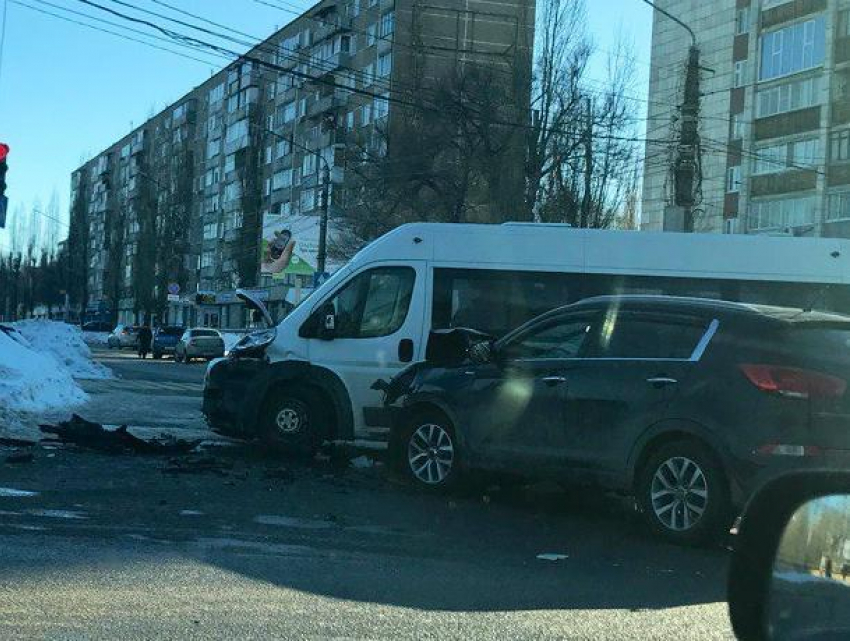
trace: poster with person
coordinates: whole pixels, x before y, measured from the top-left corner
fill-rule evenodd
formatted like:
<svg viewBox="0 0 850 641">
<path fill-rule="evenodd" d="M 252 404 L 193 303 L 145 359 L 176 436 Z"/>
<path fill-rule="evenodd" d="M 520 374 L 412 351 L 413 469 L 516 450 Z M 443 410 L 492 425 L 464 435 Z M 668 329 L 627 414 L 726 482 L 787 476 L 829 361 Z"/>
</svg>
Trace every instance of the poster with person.
<svg viewBox="0 0 850 641">
<path fill-rule="evenodd" d="M 272 214 L 265 214 L 263 222 L 263 231 L 261 253 L 261 273 L 270 275 L 275 279 L 283 279 L 288 275 L 297 275 L 312 276 L 317 268 L 319 237 L 319 216 L 287 216 Z"/>
</svg>

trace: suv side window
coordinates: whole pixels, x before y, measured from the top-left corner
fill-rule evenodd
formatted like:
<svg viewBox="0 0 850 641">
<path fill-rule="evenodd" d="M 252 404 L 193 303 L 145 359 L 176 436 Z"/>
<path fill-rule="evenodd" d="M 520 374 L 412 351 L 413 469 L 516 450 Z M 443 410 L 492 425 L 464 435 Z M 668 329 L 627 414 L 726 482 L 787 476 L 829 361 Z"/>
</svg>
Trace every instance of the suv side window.
<svg viewBox="0 0 850 641">
<path fill-rule="evenodd" d="M 669 315 L 613 312 L 606 316 L 592 340 L 587 358 L 654 359 L 688 360 L 709 327 L 709 321 L 695 318 Z"/>
<path fill-rule="evenodd" d="M 510 360 L 559 359 L 575 358 L 580 355 L 587 342 L 592 330 L 592 321 L 590 317 L 579 317 L 561 318 L 532 329 L 504 348 L 504 356 Z"/>
<path fill-rule="evenodd" d="M 329 302 L 333 307 L 336 318 L 335 338 L 373 338 L 391 335 L 400 329 L 406 319 L 412 296 L 416 277 L 415 270 L 409 267 L 380 267 L 360 274 L 342 288 Z"/>
</svg>

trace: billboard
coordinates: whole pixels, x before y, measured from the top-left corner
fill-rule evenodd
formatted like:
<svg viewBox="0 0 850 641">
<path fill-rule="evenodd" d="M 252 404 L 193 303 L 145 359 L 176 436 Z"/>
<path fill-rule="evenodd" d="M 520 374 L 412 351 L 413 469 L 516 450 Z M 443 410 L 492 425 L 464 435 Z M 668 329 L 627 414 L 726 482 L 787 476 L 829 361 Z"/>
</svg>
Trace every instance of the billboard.
<svg viewBox="0 0 850 641">
<path fill-rule="evenodd" d="M 261 250 L 261 273 L 270 275 L 275 279 L 283 279 L 287 274 L 311 276 L 317 271 L 320 220 L 319 216 L 311 216 L 264 214 Z"/>
</svg>

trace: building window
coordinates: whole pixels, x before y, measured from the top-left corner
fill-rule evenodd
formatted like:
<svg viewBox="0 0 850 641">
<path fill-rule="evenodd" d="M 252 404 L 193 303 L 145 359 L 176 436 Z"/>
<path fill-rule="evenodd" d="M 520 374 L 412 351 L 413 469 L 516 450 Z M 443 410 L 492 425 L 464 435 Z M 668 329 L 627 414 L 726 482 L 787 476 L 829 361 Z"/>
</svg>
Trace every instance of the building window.
<svg viewBox="0 0 850 641">
<path fill-rule="evenodd" d="M 218 236 L 218 223 L 209 223 L 204 225 L 203 232 L 203 239 L 208 240 L 216 239 Z"/>
<path fill-rule="evenodd" d="M 395 19 L 394 10 L 381 15 L 380 28 L 379 34 L 382 39 L 392 35 L 394 32 L 394 25 Z"/>
<path fill-rule="evenodd" d="M 208 101 L 211 106 L 219 103 L 223 101 L 224 96 L 225 84 L 221 83 L 211 89 L 208 95 Z"/>
<path fill-rule="evenodd" d="M 247 138 L 249 131 L 249 124 L 247 119 L 243 119 L 227 127 L 226 140 L 228 143 L 232 143 L 244 138 Z"/>
<path fill-rule="evenodd" d="M 291 169 L 287 169 L 276 173 L 272 177 L 272 190 L 276 190 L 288 188 L 292 187 L 292 181 L 293 175 Z"/>
<path fill-rule="evenodd" d="M 214 167 L 206 172 L 205 177 L 205 186 L 209 187 L 218 184 L 220 181 L 221 175 L 221 171 L 219 167 Z"/>
<path fill-rule="evenodd" d="M 380 97 L 375 97 L 374 102 L 374 116 L 375 120 L 381 119 L 387 117 L 389 113 L 389 94 L 385 93 Z"/>
<path fill-rule="evenodd" d="M 827 209 L 825 219 L 830 222 L 845 220 L 850 220 L 850 191 L 829 194 L 827 201 Z"/>
<path fill-rule="evenodd" d="M 743 114 L 733 114 L 731 118 L 731 137 L 733 140 L 740 139 L 744 139 L 746 136 L 746 122 L 744 119 Z"/>
<path fill-rule="evenodd" d="M 787 167 L 787 144 L 781 144 L 757 149 L 755 153 L 754 166 L 754 174 L 759 175 L 769 174 L 784 171 Z"/>
<path fill-rule="evenodd" d="M 370 23 L 367 28 L 367 46 L 373 46 L 376 42 L 378 29 L 378 25 L 375 23 Z"/>
<path fill-rule="evenodd" d="M 738 88 L 744 86 L 748 81 L 748 61 L 745 60 L 734 62 L 734 70 L 733 87 Z"/>
<path fill-rule="evenodd" d="M 350 12 L 351 16 L 356 18 L 360 13 L 360 6 L 361 0 L 352 0 Z"/>
<path fill-rule="evenodd" d="M 814 168 L 825 163 L 821 150 L 821 142 L 819 138 L 811 138 L 790 143 L 790 162 L 792 167 L 796 169 L 807 168 Z"/>
<path fill-rule="evenodd" d="M 275 158 L 280 159 L 290 154 L 292 147 L 290 140 L 281 140 L 276 143 L 275 149 Z"/>
<path fill-rule="evenodd" d="M 836 34 L 836 38 L 845 38 L 850 37 L 850 10 L 840 10 L 838 16 L 838 28 Z"/>
<path fill-rule="evenodd" d="M 207 142 L 207 158 L 208 160 L 213 158 L 219 154 L 221 150 L 221 144 L 222 142 L 220 138 L 216 138 Z"/>
<path fill-rule="evenodd" d="M 744 34 L 749 32 L 751 25 L 751 7 L 745 7 L 743 8 L 739 8 L 736 12 L 736 35 Z"/>
<path fill-rule="evenodd" d="M 749 219 L 749 229 L 755 231 L 782 231 L 814 224 L 817 205 L 819 197 L 803 197 L 757 202 L 752 202 Z"/>
<path fill-rule="evenodd" d="M 825 16 L 819 16 L 811 20 L 791 25 L 763 35 L 761 42 L 761 59 L 759 79 L 763 81 L 788 75 L 823 65 L 826 51 L 826 23 Z"/>
<path fill-rule="evenodd" d="M 317 164 L 317 160 L 316 155 L 311 153 L 304 156 L 302 164 L 302 173 L 304 176 L 309 175 L 316 173 Z"/>
<path fill-rule="evenodd" d="M 383 77 L 387 77 L 391 74 L 392 68 L 392 54 L 390 53 L 379 55 L 377 63 L 377 71 L 379 76 Z"/>
<path fill-rule="evenodd" d="M 372 122 L 372 104 L 365 104 L 360 109 L 360 121 L 361 127 L 369 126 Z"/>
<path fill-rule="evenodd" d="M 311 211 L 317 208 L 317 191 L 314 189 L 306 189 L 302 191 L 301 198 L 301 211 L 306 212 Z"/>
<path fill-rule="evenodd" d="M 830 161 L 837 162 L 850 160 L 850 128 L 845 130 L 833 132 L 830 136 Z"/>
<path fill-rule="evenodd" d="M 728 167 L 727 178 L 727 187 L 726 191 L 730 193 L 736 193 L 740 191 L 741 179 L 741 165 Z"/>
<path fill-rule="evenodd" d="M 803 80 L 786 83 L 766 89 L 760 90 L 757 95 L 757 117 L 762 118 L 819 105 L 821 100 L 820 92 L 821 82 L 820 77 L 814 77 Z"/>
<path fill-rule="evenodd" d="M 737 216 L 733 216 L 724 220 L 724 234 L 737 234 L 739 227 L 739 220 Z"/>
<path fill-rule="evenodd" d="M 224 168 L 225 174 L 229 172 L 235 171 L 236 167 L 235 158 L 235 154 L 230 154 L 225 157 L 225 161 Z"/>
<path fill-rule="evenodd" d="M 201 255 L 201 268 L 205 268 L 212 267 L 215 263 L 215 251 L 204 251 Z"/>
<path fill-rule="evenodd" d="M 226 185 L 224 191 L 224 202 L 227 203 L 232 202 L 241 198 L 242 196 L 242 186 L 241 182 L 233 182 Z"/>
</svg>

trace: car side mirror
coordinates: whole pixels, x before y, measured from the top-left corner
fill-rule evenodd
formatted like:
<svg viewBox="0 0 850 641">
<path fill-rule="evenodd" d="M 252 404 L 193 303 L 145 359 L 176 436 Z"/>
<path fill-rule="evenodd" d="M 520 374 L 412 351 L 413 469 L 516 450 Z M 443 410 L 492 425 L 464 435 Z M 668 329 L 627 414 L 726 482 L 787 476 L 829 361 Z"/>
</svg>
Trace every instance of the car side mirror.
<svg viewBox="0 0 850 641">
<path fill-rule="evenodd" d="M 729 610 L 735 632 L 739 639 L 850 638 L 850 474 L 843 472 L 811 472 L 786 475 L 765 486 L 750 502 L 741 521 L 730 567 L 729 588 Z"/>
</svg>

